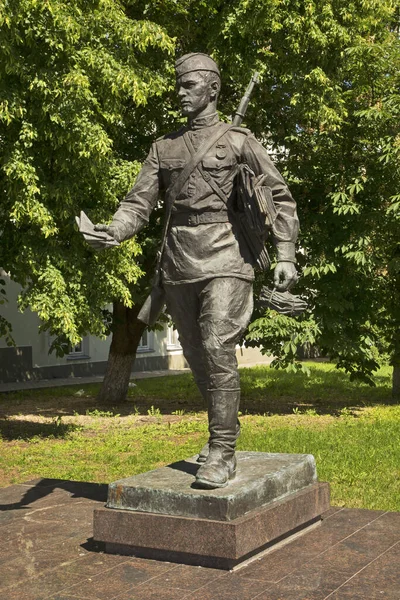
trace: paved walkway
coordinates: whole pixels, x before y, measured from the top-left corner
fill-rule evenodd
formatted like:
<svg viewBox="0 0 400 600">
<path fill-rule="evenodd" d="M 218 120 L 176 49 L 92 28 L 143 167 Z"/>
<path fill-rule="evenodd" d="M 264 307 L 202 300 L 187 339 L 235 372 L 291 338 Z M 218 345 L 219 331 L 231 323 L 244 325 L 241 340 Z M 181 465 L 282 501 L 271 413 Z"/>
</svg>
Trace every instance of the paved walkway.
<svg viewBox="0 0 400 600">
<path fill-rule="evenodd" d="M 106 485 L 44 479 L 0 489 L 0 597 L 6 600 L 265 600 L 400 600 L 400 513 L 377 511 L 333 508 L 326 514 L 321 526 L 234 573 L 211 569 L 104 554 L 103 547 L 92 540 L 92 509 L 105 503 Z"/>
<path fill-rule="evenodd" d="M 31 380 L 22 382 L 0 383 L 0 392 L 9 392 L 27 389 L 36 389 L 80 385 L 102 382 L 105 375 L 98 375 L 100 376 L 56 378 L 39 380 Z M 134 372 L 131 377 L 131 381 L 147 378 L 156 377 L 161 377 L 171 375 L 175 375 L 191 371 L 188 369 L 182 369 L 180 370 L 168 370 L 150 371 Z"/>
</svg>

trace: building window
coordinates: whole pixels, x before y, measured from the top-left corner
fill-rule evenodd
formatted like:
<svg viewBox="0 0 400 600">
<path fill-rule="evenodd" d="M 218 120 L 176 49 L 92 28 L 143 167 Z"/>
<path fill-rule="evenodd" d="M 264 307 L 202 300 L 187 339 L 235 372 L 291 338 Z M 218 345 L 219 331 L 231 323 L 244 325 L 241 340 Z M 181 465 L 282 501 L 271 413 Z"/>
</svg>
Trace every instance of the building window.
<svg viewBox="0 0 400 600">
<path fill-rule="evenodd" d="M 177 329 L 175 329 L 171 326 L 167 326 L 167 350 L 171 351 L 176 350 L 182 350 L 181 345 L 179 341 L 179 335 Z"/>
<path fill-rule="evenodd" d="M 142 336 L 138 345 L 138 349 L 145 350 L 149 348 L 148 341 L 148 332 L 149 331 L 145 330 L 142 335 Z"/>
<path fill-rule="evenodd" d="M 151 352 L 153 351 L 150 345 L 151 339 L 151 335 L 146 329 L 143 333 L 137 348 L 137 352 L 139 353 L 144 352 Z"/>
<path fill-rule="evenodd" d="M 88 346 L 88 339 L 89 338 L 85 337 L 79 341 L 76 345 L 70 347 L 69 352 L 66 356 L 67 360 L 89 359 Z"/>
<path fill-rule="evenodd" d="M 79 343 L 74 346 L 72 346 L 71 345 L 69 354 L 72 355 L 84 354 L 83 353 L 83 346 L 82 339 Z"/>
</svg>

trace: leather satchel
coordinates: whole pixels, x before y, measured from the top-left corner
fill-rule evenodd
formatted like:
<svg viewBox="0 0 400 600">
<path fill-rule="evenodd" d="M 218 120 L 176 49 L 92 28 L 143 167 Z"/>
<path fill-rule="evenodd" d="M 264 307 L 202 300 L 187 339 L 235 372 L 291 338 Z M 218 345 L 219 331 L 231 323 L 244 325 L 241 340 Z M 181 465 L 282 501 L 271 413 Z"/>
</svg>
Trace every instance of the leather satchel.
<svg viewBox="0 0 400 600">
<path fill-rule="evenodd" d="M 271 262 L 265 245 L 268 237 L 271 233 L 277 215 L 277 211 L 273 202 L 271 189 L 265 185 L 266 175 L 261 175 L 256 177 L 252 170 L 245 164 L 241 164 L 237 177 L 238 194 L 237 195 L 237 215 L 240 221 L 241 229 L 253 256 L 254 262 L 260 269 L 265 271 L 269 269 Z"/>
</svg>

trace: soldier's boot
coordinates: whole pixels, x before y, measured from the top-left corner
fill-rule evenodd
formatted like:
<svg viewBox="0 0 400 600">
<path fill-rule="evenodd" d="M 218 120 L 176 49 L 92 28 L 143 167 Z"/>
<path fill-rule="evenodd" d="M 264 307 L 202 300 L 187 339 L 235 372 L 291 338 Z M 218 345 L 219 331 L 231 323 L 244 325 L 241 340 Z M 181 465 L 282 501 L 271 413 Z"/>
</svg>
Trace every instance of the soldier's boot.
<svg viewBox="0 0 400 600">
<path fill-rule="evenodd" d="M 208 456 L 210 448 L 210 437 L 209 439 L 206 443 L 202 448 L 199 453 L 197 460 L 198 463 L 204 463 L 206 460 Z M 236 429 L 236 439 L 239 437 L 240 433 L 240 423 L 238 419 L 237 418 Z"/>
<path fill-rule="evenodd" d="M 201 488 L 210 489 L 225 487 L 231 479 L 235 478 L 236 470 L 236 463 L 235 450 L 237 434 L 237 417 L 240 399 L 240 390 L 210 390 L 208 399 L 209 405 L 209 423 L 210 439 L 209 454 L 204 463 L 200 467 L 196 475 L 196 485 Z"/>
</svg>

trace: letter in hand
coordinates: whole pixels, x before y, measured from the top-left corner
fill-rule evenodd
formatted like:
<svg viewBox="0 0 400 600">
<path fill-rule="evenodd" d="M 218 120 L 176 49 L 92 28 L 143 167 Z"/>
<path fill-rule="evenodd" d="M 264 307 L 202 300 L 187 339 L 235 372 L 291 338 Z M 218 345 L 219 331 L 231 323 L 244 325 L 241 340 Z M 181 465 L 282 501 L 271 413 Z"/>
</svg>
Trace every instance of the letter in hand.
<svg viewBox="0 0 400 600">
<path fill-rule="evenodd" d="M 94 225 L 82 210 L 79 217 L 75 217 L 79 230 L 83 235 L 86 241 L 93 249 L 97 250 L 120 245 L 111 234 L 109 226 L 105 225 Z"/>
<path fill-rule="evenodd" d="M 277 263 L 274 272 L 274 286 L 278 292 L 284 292 L 294 286 L 298 279 L 298 277 L 295 265 L 291 262 L 282 261 Z"/>
</svg>

